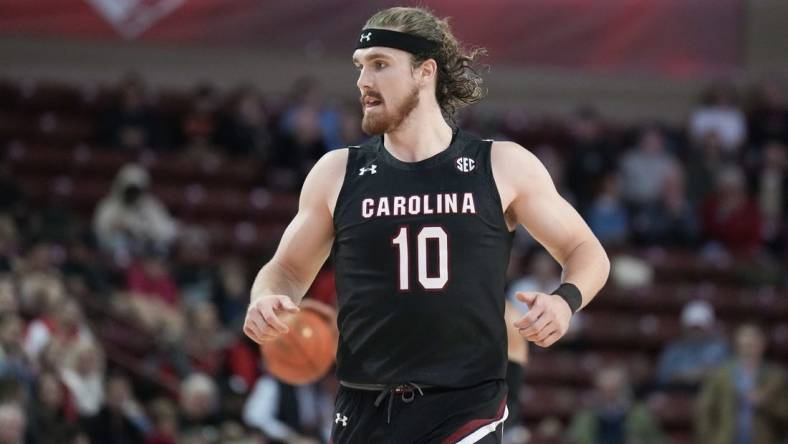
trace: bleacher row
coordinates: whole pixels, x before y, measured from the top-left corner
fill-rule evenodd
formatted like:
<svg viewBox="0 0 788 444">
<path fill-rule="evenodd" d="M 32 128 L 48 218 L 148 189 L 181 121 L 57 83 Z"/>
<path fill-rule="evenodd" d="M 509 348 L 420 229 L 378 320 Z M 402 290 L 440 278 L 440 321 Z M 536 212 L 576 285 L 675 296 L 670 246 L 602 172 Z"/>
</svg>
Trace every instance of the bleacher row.
<svg viewBox="0 0 788 444">
<path fill-rule="evenodd" d="M 22 186 L 29 201 L 38 206 L 53 202 L 67 206 L 87 227 L 97 202 L 110 191 L 113 176 L 123 164 L 136 160 L 150 170 L 153 180 L 153 191 L 181 223 L 203 227 L 209 234 L 216 253 L 237 252 L 258 260 L 273 249 L 297 206 L 297 195 L 273 193 L 260 186 L 264 167 L 255 159 L 218 157 L 211 161 L 189 159 L 176 152 L 121 152 L 97 144 L 95 119 L 114 97 L 111 91 L 55 84 L 40 84 L 0 80 L 0 141 L 13 178 Z M 713 303 L 723 328 L 729 333 L 738 322 L 755 317 L 765 323 L 770 339 L 770 357 L 784 363 L 788 362 L 788 300 L 771 286 L 751 287 L 735 273 L 737 263 L 722 267 L 700 261 L 694 252 L 663 252 L 658 255 L 641 255 L 655 267 L 658 284 L 646 288 L 625 290 L 610 287 L 580 316 L 575 346 L 548 350 L 535 350 L 526 371 L 526 382 L 522 398 L 526 423 L 534 425 L 549 415 L 566 421 L 583 401 L 594 371 L 607 362 L 622 362 L 631 370 L 634 382 L 643 384 L 653 377 L 658 353 L 669 340 L 679 335 L 679 312 L 687 301 L 700 297 Z M 99 331 L 115 364 L 133 368 L 150 343 L 146 339 L 127 334 L 97 301 L 89 298 L 83 301 L 87 313 L 100 325 Z M 691 442 L 693 399 L 686 394 L 652 392 L 647 401 L 676 442 Z M 164 114 L 184 113 L 189 103 L 186 93 L 171 92 L 158 95 L 157 109 Z M 157 382 L 173 390 L 176 381 L 164 379 Z"/>
</svg>

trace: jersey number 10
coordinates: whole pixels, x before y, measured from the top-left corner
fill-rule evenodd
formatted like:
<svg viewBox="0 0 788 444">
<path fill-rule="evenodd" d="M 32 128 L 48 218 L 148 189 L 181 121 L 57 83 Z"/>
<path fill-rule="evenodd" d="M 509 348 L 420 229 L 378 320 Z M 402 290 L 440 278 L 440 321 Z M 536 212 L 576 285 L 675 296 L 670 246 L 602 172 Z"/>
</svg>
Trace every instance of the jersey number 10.
<svg viewBox="0 0 788 444">
<path fill-rule="evenodd" d="M 417 251 L 418 281 L 425 290 L 439 290 L 444 288 L 449 278 L 448 261 L 448 237 L 446 232 L 441 226 L 425 226 L 417 233 Z M 396 237 L 392 238 L 392 244 L 398 247 L 399 257 L 399 290 L 404 291 L 410 290 L 410 273 L 408 227 L 401 227 Z M 427 254 L 428 240 L 436 240 L 438 251 L 438 276 L 428 276 Z"/>
</svg>

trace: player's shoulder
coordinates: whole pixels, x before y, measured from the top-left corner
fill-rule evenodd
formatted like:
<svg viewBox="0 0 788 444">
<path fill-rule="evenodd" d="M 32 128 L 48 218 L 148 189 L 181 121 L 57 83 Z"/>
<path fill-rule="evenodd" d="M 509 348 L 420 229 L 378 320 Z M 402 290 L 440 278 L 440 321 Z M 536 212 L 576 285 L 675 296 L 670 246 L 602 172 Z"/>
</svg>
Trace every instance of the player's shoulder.
<svg viewBox="0 0 788 444">
<path fill-rule="evenodd" d="M 314 166 L 312 172 L 322 175 L 325 174 L 332 175 L 336 173 L 343 173 L 339 176 L 344 177 L 344 171 L 346 167 L 349 155 L 349 150 L 355 147 L 346 147 L 332 150 L 324 153 Z"/>
<path fill-rule="evenodd" d="M 494 167 L 498 166 L 502 168 L 516 170 L 525 167 L 534 165 L 540 162 L 532 152 L 518 143 L 511 141 L 499 141 L 491 140 L 491 158 Z"/>
<path fill-rule="evenodd" d="M 497 151 L 508 153 L 514 151 L 528 151 L 525 147 L 513 141 L 487 139 L 485 139 L 491 142 L 491 149 Z"/>
<path fill-rule="evenodd" d="M 300 206 L 307 206 L 311 203 L 317 204 L 317 203 L 329 205 L 329 209 L 333 207 L 331 203 L 335 201 L 343 182 L 348 158 L 348 148 L 340 148 L 324 153 L 311 169 L 304 182 L 301 193 Z"/>
</svg>

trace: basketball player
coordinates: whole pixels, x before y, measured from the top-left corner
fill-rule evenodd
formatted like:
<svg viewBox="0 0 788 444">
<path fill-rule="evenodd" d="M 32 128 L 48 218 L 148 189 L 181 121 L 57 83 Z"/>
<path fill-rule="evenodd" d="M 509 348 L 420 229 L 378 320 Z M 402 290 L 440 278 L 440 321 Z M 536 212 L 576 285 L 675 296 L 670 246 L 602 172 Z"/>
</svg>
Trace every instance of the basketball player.
<svg viewBox="0 0 788 444">
<path fill-rule="evenodd" d="M 357 82 L 363 108 L 362 129 L 373 137 L 365 144 L 329 152 L 314 166 L 303 185 L 297 214 L 286 230 L 272 259 L 261 269 L 253 285 L 244 330 L 249 337 L 261 344 L 289 331 L 279 315 L 298 311 L 298 304 L 330 252 L 336 269 L 339 338 L 336 373 L 340 380 L 332 436 L 333 443 L 500 443 L 502 423 L 507 417 L 506 400 L 507 330 L 504 319 L 504 281 L 514 230 L 521 223 L 563 267 L 563 283 L 553 294 L 523 293 L 517 295 L 531 310 L 514 323 L 522 337 L 546 348 L 566 333 L 572 313 L 587 304 L 605 283 L 610 266 L 604 250 L 577 212 L 558 194 L 545 168 L 530 152 L 515 143 L 484 140 L 446 123 L 458 107 L 478 101 L 483 94 L 479 77 L 471 67 L 480 50 L 464 53 L 445 21 L 420 8 L 390 8 L 371 16 L 358 36 L 352 61 L 359 70 Z"/>
</svg>

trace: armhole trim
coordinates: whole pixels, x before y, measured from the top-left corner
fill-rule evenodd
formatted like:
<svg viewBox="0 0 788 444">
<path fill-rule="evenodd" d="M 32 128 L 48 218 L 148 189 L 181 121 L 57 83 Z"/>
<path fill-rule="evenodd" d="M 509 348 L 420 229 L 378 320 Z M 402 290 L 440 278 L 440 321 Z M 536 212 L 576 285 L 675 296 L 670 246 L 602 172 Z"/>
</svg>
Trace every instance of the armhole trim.
<svg viewBox="0 0 788 444">
<path fill-rule="evenodd" d="M 487 160 L 485 168 L 491 184 L 491 193 L 493 198 L 497 205 L 497 207 L 500 211 L 501 225 L 505 232 L 509 233 L 513 233 L 517 230 L 510 230 L 507 222 L 505 210 L 503 207 L 499 189 L 495 177 L 493 170 L 492 150 L 492 146 L 495 141 L 492 139 L 482 139 L 487 146 L 486 150 L 487 156 Z"/>
<path fill-rule="evenodd" d="M 341 186 L 332 212 L 332 216 L 335 233 L 337 232 L 337 219 L 338 213 L 342 211 L 343 196 L 346 194 L 351 175 L 351 171 L 355 171 L 355 162 L 360 146 L 348 146 L 347 161 L 343 181 Z"/>
</svg>

